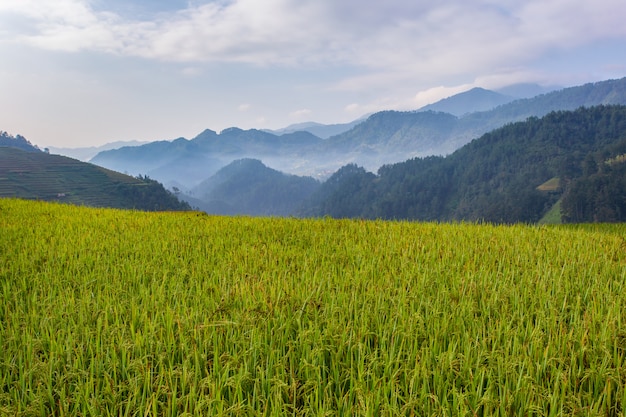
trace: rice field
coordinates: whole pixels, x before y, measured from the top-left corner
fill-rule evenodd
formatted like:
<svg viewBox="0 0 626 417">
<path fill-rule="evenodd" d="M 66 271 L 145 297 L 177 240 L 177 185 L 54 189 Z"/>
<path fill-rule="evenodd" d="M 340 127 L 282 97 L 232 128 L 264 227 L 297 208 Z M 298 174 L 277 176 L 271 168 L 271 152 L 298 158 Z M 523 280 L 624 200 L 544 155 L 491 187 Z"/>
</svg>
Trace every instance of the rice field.
<svg viewBox="0 0 626 417">
<path fill-rule="evenodd" d="M 7 199 L 0 199 L 0 416 L 16 416 L 472 416 L 624 416 L 626 411 L 626 225 L 551 226 L 423 223 L 320 219 L 315 220 L 208 216 L 200 213 L 146 213 Z"/>
</svg>

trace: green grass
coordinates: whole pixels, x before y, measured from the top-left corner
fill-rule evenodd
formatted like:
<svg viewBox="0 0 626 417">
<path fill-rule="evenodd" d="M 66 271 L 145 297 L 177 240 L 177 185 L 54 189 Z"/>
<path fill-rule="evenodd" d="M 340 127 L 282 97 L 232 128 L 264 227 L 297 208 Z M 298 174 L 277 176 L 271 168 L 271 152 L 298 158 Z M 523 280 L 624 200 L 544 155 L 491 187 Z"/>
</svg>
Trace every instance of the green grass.
<svg viewBox="0 0 626 417">
<path fill-rule="evenodd" d="M 624 416 L 626 401 L 626 225 L 555 226 L 447 224 L 320 219 L 316 220 L 212 217 L 197 213 L 145 213 L 0 199 L 0 415 L 109 415 L 113 416 L 184 415 L 379 415 Z"/>
<path fill-rule="evenodd" d="M 538 224 L 542 225 L 549 224 L 562 224 L 561 213 L 561 199 L 559 199 L 545 215 L 539 220 Z"/>
</svg>

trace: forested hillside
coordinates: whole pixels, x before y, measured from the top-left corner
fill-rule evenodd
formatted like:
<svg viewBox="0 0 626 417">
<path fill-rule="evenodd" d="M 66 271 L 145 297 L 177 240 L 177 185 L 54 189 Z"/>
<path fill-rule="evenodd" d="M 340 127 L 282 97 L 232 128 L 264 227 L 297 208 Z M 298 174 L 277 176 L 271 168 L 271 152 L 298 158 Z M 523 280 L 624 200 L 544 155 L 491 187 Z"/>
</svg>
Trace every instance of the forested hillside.
<svg viewBox="0 0 626 417">
<path fill-rule="evenodd" d="M 599 106 L 571 111 L 553 112 L 542 118 L 531 117 L 527 121 L 510 124 L 482 136 L 447 157 L 414 158 L 405 162 L 381 167 L 376 176 L 353 165 L 338 171 L 309 201 L 302 213 L 319 216 L 430 220 L 482 220 L 492 222 L 537 222 L 562 197 L 562 212 L 564 221 L 626 221 L 626 186 L 623 175 L 622 157 L 626 152 L 626 106 Z M 551 179 L 558 186 L 550 188 L 539 187 Z"/>
<path fill-rule="evenodd" d="M 292 214 L 302 203 L 309 196 L 320 186 L 319 182 L 309 177 L 302 177 L 283 173 L 265 166 L 261 161 L 250 159 L 241 159 L 233 162 L 191 190 L 188 201 L 202 210 L 212 214 L 241 215 L 287 216 Z"/>
</svg>

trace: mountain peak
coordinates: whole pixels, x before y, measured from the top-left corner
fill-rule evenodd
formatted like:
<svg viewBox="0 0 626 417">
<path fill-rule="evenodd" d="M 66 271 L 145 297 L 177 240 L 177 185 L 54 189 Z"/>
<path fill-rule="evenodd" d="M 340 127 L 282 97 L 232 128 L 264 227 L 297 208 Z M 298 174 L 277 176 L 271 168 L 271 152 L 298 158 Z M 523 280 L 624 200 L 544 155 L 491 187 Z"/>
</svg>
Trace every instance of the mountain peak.
<svg viewBox="0 0 626 417">
<path fill-rule="evenodd" d="M 514 97 L 509 96 L 479 87 L 475 87 L 467 91 L 460 93 L 423 107 L 417 111 L 429 111 L 427 110 L 446 112 L 458 116 L 462 116 L 466 114 L 481 111 L 485 111 L 490 110 L 500 105 L 513 101 Z"/>
</svg>

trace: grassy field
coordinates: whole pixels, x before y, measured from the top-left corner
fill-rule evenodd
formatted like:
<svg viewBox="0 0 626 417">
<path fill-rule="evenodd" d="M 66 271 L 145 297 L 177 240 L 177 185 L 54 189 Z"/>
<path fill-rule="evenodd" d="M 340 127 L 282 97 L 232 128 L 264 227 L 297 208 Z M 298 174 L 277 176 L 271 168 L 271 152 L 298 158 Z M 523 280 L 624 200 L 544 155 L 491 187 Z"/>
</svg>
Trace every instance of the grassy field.
<svg viewBox="0 0 626 417">
<path fill-rule="evenodd" d="M 0 416 L 93 415 L 128 416 L 234 415 L 499 416 L 625 416 L 626 406 L 626 225 L 545 226 L 506 226 L 368 221 L 212 217 L 198 213 L 153 213 L 83 208 L 67 205 L 0 199 Z"/>
</svg>

